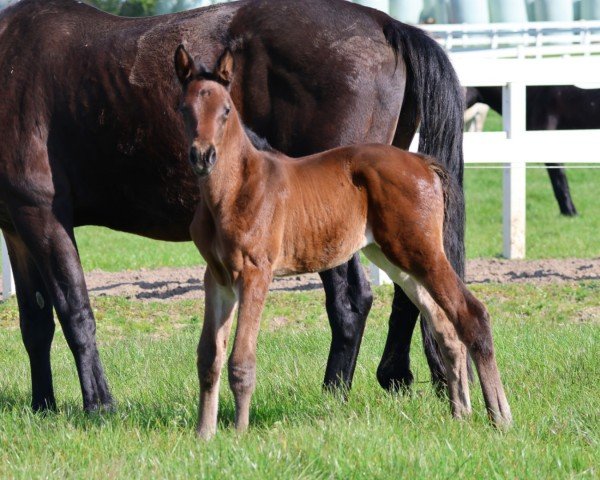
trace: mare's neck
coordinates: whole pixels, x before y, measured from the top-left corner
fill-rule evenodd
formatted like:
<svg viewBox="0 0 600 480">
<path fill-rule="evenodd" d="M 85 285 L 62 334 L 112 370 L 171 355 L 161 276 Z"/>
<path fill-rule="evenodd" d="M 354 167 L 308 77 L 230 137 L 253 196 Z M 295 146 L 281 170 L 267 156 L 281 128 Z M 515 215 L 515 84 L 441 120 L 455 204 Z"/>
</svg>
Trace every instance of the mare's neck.
<svg viewBox="0 0 600 480">
<path fill-rule="evenodd" d="M 244 182 L 248 182 L 250 176 L 260 174 L 261 168 L 264 161 L 260 152 L 253 146 L 244 129 L 237 111 L 233 111 L 231 116 L 225 127 L 222 144 L 217 151 L 217 161 L 211 173 L 201 181 L 202 192 L 206 202 L 216 208 L 223 208 L 230 204 L 230 201 L 236 198 Z"/>
</svg>

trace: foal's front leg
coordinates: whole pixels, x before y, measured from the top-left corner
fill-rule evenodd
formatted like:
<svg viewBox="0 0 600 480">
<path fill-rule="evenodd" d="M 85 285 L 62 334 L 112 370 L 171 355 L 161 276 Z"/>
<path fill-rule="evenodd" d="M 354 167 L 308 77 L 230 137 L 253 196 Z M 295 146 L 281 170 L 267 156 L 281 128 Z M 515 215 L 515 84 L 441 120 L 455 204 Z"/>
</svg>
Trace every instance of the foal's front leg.
<svg viewBox="0 0 600 480">
<path fill-rule="evenodd" d="M 237 302 L 236 294 L 232 288 L 219 285 L 208 268 L 205 274 L 205 314 L 203 327 L 198 349 L 198 356 L 197 363 L 200 386 L 199 419 L 197 431 L 202 438 L 207 439 L 216 434 L 220 378 L 223 363 L 226 353 L 227 342 L 230 334 L 233 316 Z"/>
<path fill-rule="evenodd" d="M 250 400 L 255 388 L 256 378 L 256 348 L 261 316 L 272 275 L 270 269 L 258 268 L 253 266 L 244 268 L 239 283 L 240 303 L 236 335 L 232 352 L 229 361 L 229 382 L 234 396 L 236 409 L 235 418 L 235 426 L 238 432 L 246 431 L 249 423 Z"/>
</svg>

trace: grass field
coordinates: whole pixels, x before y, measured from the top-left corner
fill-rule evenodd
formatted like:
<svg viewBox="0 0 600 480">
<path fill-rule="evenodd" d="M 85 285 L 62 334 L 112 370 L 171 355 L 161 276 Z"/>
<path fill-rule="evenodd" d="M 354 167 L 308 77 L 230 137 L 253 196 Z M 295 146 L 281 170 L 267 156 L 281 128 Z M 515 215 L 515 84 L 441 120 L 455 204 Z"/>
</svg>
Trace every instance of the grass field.
<svg viewBox="0 0 600 480">
<path fill-rule="evenodd" d="M 492 313 L 498 357 L 516 424 L 507 434 L 493 430 L 485 419 L 480 391 L 474 387 L 474 418 L 460 422 L 451 420 L 447 405 L 436 397 L 428 383 L 428 372 L 417 342 L 413 348 L 416 385 L 411 395 L 389 395 L 378 387 L 374 374 L 384 343 L 391 288 L 380 286 L 367 328 L 353 390 L 346 404 L 320 390 L 330 335 L 320 292 L 271 295 L 263 322 L 258 355 L 258 388 L 254 398 L 250 432 L 240 438 L 232 431 L 233 403 L 226 383 L 222 386 L 220 430 L 215 440 L 205 445 L 195 438 L 197 384 L 194 359 L 202 308 L 199 302 L 144 304 L 116 298 L 94 299 L 101 349 L 107 373 L 119 404 L 116 414 L 87 417 L 81 413 L 81 399 L 73 361 L 61 333 L 57 333 L 52 357 L 60 412 L 45 416 L 32 414 L 29 408 L 29 372 L 16 321 L 14 300 L 0 307 L 0 478 L 235 478 L 455 478 L 598 478 L 600 449 L 600 331 L 598 326 L 600 282 L 568 286 L 478 286 L 474 290 L 486 301 Z"/>
</svg>

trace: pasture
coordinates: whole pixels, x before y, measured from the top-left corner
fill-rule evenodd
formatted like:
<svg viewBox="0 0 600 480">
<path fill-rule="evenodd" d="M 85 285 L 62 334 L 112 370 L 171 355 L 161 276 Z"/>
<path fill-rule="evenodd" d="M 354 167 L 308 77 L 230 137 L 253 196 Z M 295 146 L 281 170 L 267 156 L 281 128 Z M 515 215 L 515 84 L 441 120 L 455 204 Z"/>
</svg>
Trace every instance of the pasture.
<svg viewBox="0 0 600 480">
<path fill-rule="evenodd" d="M 388 478 L 398 475 L 417 478 L 597 478 L 600 445 L 600 331 L 598 326 L 600 284 L 529 286 L 517 285 L 486 285 L 473 288 L 490 308 L 499 361 L 515 419 L 515 426 L 505 434 L 494 430 L 483 416 L 482 395 L 473 387 L 474 417 L 467 421 L 452 421 L 445 401 L 438 400 L 428 382 L 428 371 L 418 341 L 414 346 L 415 391 L 408 395 L 385 394 L 377 384 L 374 373 L 384 344 L 392 288 L 377 287 L 375 304 L 368 323 L 353 388 L 347 404 L 320 390 L 330 335 L 321 292 L 271 294 L 264 317 L 258 352 L 258 386 L 252 409 L 251 431 L 240 438 L 233 431 L 233 402 L 226 380 L 221 389 L 222 410 L 218 436 L 207 445 L 195 438 L 197 387 L 194 353 L 203 306 L 200 301 L 148 304 L 116 298 L 95 298 L 93 304 L 99 323 L 99 338 L 106 369 L 119 404 L 116 414 L 86 416 L 82 413 L 79 387 L 72 358 L 59 331 L 53 349 L 53 363 L 60 413 L 35 416 L 29 408 L 29 372 L 15 318 L 15 300 L 0 306 L 0 363 L 4 372 L 0 379 L 0 478 L 58 477 L 63 478 L 163 477 L 242 478 Z"/>
<path fill-rule="evenodd" d="M 474 418 L 461 422 L 451 420 L 446 403 L 437 398 L 429 384 L 429 375 L 417 337 L 413 347 L 414 392 L 407 394 L 387 394 L 379 388 L 374 375 L 384 345 L 392 288 L 377 287 L 352 391 L 346 403 L 320 390 L 330 338 L 322 291 L 271 294 L 263 320 L 258 357 L 258 388 L 253 401 L 250 433 L 239 438 L 233 431 L 233 401 L 225 378 L 221 390 L 221 421 L 216 439 L 205 445 L 194 437 L 197 401 L 195 352 L 203 311 L 202 300 L 147 304 L 116 297 L 93 298 L 103 359 L 118 405 L 117 413 L 87 416 L 81 410 L 81 396 L 72 358 L 59 328 L 53 348 L 53 364 L 59 407 L 58 414 L 38 415 L 31 413 L 28 362 L 20 337 L 15 299 L 0 305 L 0 478 L 60 477 L 210 477 L 237 476 L 241 478 L 386 478 L 399 473 L 407 477 L 594 478 L 598 475 L 597 457 L 600 453 L 600 328 L 600 281 L 573 284 L 525 285 L 479 285 L 472 288 L 490 308 L 500 365 L 516 424 L 507 434 L 494 431 L 483 416 L 481 393 L 473 387 Z M 545 170 L 528 170 L 528 258 L 593 257 L 600 255 L 597 233 L 600 227 L 596 187 L 600 182 L 600 170 L 568 170 L 568 175 L 580 216 L 574 219 L 559 217 Z M 192 245 L 157 242 L 87 226 L 76 231 L 85 268 L 114 271 L 165 266 L 191 266 L 202 262 Z M 501 170 L 468 169 L 465 178 L 468 217 L 466 250 L 470 258 L 498 256 L 501 250 Z"/>
</svg>

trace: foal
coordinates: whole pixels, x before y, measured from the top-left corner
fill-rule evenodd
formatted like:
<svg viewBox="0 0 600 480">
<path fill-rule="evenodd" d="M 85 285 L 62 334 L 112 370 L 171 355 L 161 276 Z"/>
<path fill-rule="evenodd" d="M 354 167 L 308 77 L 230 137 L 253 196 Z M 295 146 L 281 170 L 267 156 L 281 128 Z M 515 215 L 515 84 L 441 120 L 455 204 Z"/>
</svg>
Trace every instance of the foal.
<svg viewBox="0 0 600 480">
<path fill-rule="evenodd" d="M 495 360 L 488 314 L 485 308 L 466 288 L 448 262 L 443 247 L 445 200 L 456 190 L 444 170 L 430 159 L 384 145 L 369 145 L 345 147 L 298 159 L 292 159 L 279 153 L 258 151 L 249 140 L 229 94 L 233 71 L 233 55 L 226 49 L 212 71 L 198 69 L 185 49 L 180 45 L 175 54 L 176 71 L 183 88 L 182 112 L 190 145 L 190 162 L 200 180 L 201 200 L 190 228 L 192 238 L 208 265 L 205 277 L 206 308 L 203 328 L 198 348 L 198 371 L 200 383 L 199 434 L 207 439 L 216 432 L 220 375 L 234 312 L 239 301 L 238 325 L 229 364 L 229 378 L 236 404 L 235 425 L 240 432 L 248 427 L 250 401 L 255 385 L 255 354 L 260 318 L 272 276 L 321 271 L 342 264 L 360 249 L 404 290 L 433 328 L 447 367 L 449 395 L 453 416 L 460 417 L 471 412 L 466 364 L 467 348 L 473 358 L 478 371 L 488 412 L 494 424 L 510 424 L 511 416 Z"/>
</svg>

